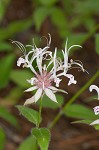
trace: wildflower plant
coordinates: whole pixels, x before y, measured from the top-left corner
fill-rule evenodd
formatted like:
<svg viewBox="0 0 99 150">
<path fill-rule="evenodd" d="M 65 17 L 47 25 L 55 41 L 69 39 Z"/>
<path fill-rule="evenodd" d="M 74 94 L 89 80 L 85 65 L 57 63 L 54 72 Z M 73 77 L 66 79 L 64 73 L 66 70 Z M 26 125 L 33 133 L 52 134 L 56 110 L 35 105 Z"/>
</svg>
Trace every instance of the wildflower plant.
<svg viewBox="0 0 99 150">
<path fill-rule="evenodd" d="M 42 120 L 41 114 L 42 108 L 42 104 L 43 96 L 46 95 L 50 100 L 56 102 L 54 103 L 58 103 L 58 102 L 55 95 L 56 92 L 62 92 L 67 94 L 67 92 L 59 88 L 60 82 L 62 82 L 61 76 L 68 78 L 68 86 L 70 86 L 72 84 L 76 84 L 77 82 L 72 74 L 68 73 L 70 69 L 75 68 L 82 70 L 84 73 L 85 71 L 87 72 L 84 68 L 82 62 L 78 60 L 75 61 L 71 59 L 69 62 L 69 54 L 70 50 L 74 47 L 78 47 L 81 48 L 81 46 L 79 45 L 74 45 L 69 48 L 68 47 L 68 39 L 66 40 L 65 49 L 61 51 L 63 55 L 63 59 L 59 57 L 57 57 L 57 48 L 55 48 L 55 50 L 53 52 L 49 50 L 51 42 L 51 37 L 49 33 L 49 41 L 47 38 L 47 45 L 43 48 L 38 48 L 33 40 L 33 45 L 27 45 L 25 46 L 21 43 L 17 41 L 12 41 L 12 43 L 16 44 L 22 52 L 22 56 L 17 60 L 17 65 L 18 67 L 22 66 L 23 68 L 27 68 L 31 70 L 33 74 L 33 78 L 32 76 L 31 79 L 27 79 L 27 82 L 30 83 L 30 88 L 26 89 L 25 92 L 28 92 L 35 91 L 35 93 L 32 97 L 27 99 L 24 104 L 25 106 L 17 106 L 17 107 L 24 117 L 28 119 L 28 120 L 36 125 L 36 128 L 33 128 L 31 132 L 33 136 L 37 141 L 41 149 L 42 150 L 47 150 L 48 148 L 49 143 L 50 139 L 50 132 L 48 128 L 40 128 L 40 124 Z M 40 101 L 39 110 L 39 112 L 28 107 L 26 107 L 26 105 L 29 105 L 33 103 L 35 103 L 39 100 Z M 32 49 L 29 51 L 27 51 L 28 46 L 29 47 Z M 36 63 L 36 67 L 35 65 Z"/>
</svg>

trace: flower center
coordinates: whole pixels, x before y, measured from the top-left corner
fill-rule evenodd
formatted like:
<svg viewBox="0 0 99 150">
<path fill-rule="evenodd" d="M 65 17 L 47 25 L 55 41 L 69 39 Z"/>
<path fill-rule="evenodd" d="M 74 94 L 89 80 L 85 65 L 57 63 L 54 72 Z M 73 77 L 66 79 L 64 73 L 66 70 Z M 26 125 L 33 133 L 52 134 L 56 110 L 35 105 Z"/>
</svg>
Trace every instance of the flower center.
<svg viewBox="0 0 99 150">
<path fill-rule="evenodd" d="M 40 76 L 38 73 L 36 77 L 37 79 L 37 80 L 35 84 L 37 86 L 40 88 L 44 89 L 47 88 L 52 85 L 52 81 L 54 80 L 50 79 L 51 75 L 51 74 L 45 71 L 43 71 L 43 72 Z"/>
</svg>

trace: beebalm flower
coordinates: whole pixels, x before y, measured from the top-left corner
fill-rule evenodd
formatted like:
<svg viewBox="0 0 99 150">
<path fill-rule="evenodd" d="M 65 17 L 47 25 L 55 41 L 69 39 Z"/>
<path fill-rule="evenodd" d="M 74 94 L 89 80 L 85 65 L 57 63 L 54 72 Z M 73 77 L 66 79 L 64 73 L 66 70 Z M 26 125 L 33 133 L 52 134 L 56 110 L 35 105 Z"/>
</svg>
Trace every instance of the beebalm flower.
<svg viewBox="0 0 99 150">
<path fill-rule="evenodd" d="M 72 84 L 76 84 L 77 81 L 75 80 L 73 75 L 72 74 L 68 74 L 68 71 L 73 68 L 80 68 L 83 72 L 85 71 L 82 63 L 83 62 L 70 60 L 70 62 L 69 63 L 68 57 L 70 49 L 74 47 L 75 46 L 82 47 L 78 45 L 74 45 L 67 49 L 67 42 L 66 40 L 65 50 L 62 50 L 63 56 L 63 61 L 61 58 L 57 57 L 57 49 L 56 47 L 53 55 L 51 51 L 49 51 L 51 41 L 51 37 L 49 33 L 49 41 L 47 38 L 47 46 L 43 48 L 38 48 L 34 42 L 33 41 L 33 45 L 27 45 L 25 46 L 21 43 L 17 41 L 13 41 L 12 43 L 15 43 L 21 50 L 23 54 L 24 55 L 20 57 L 17 62 L 17 66 L 21 67 L 20 66 L 22 65 L 24 67 L 30 68 L 33 73 L 34 76 L 30 79 L 27 79 L 27 80 L 31 85 L 31 87 L 24 92 L 28 92 L 36 90 L 36 93 L 30 98 L 26 100 L 25 105 L 30 104 L 36 102 L 45 94 L 49 97 L 52 101 L 57 102 L 55 94 L 57 92 L 62 92 L 67 93 L 67 92 L 61 89 L 55 87 L 59 87 L 60 82 L 62 81 L 61 77 L 64 76 L 68 78 L 69 80 L 68 85 Z M 32 47 L 30 48 L 32 49 L 28 52 L 26 51 L 26 47 Z M 36 64 L 37 72 L 34 65 L 34 61 L 36 61 Z M 53 83 L 55 83 L 55 86 L 53 86 Z M 45 62 L 46 60 L 47 62 L 47 63 Z M 74 66 L 75 65 L 77 66 Z"/>
<path fill-rule="evenodd" d="M 94 90 L 96 90 L 98 95 L 98 101 L 99 99 L 99 89 L 96 85 L 92 85 L 89 87 L 89 91 L 92 92 Z M 95 115 L 98 115 L 99 113 L 99 106 L 95 106 L 94 109 L 93 107 Z M 99 124 L 99 119 L 98 119 L 94 121 L 89 125 L 94 125 Z"/>
</svg>

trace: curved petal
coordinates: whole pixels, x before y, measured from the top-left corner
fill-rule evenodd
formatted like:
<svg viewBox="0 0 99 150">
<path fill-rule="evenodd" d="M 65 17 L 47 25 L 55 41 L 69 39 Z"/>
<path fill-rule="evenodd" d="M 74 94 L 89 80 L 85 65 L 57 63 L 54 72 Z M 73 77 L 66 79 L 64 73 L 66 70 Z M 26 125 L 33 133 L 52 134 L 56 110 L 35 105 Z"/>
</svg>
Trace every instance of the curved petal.
<svg viewBox="0 0 99 150">
<path fill-rule="evenodd" d="M 28 105 L 35 102 L 34 96 L 32 96 L 32 97 L 26 100 L 24 104 L 24 105 Z"/>
<path fill-rule="evenodd" d="M 99 124 L 99 119 L 98 119 L 94 121 L 89 125 L 94 125 Z"/>
<path fill-rule="evenodd" d="M 55 92 L 62 92 L 68 94 L 67 92 L 61 89 L 59 89 L 53 86 L 51 86 L 48 88 Z"/>
<path fill-rule="evenodd" d="M 29 92 L 37 89 L 39 87 L 35 86 L 33 87 L 31 87 L 24 91 L 25 92 Z"/>
<path fill-rule="evenodd" d="M 45 91 L 45 93 L 52 101 L 57 102 L 55 94 L 49 89 L 47 88 L 43 91 Z"/>
<path fill-rule="evenodd" d="M 89 91 L 92 92 L 94 88 L 96 90 L 98 94 L 98 101 L 99 99 L 99 89 L 96 85 L 92 85 L 89 87 Z"/>
<path fill-rule="evenodd" d="M 35 102 L 37 102 L 40 98 L 42 95 L 42 90 L 43 89 L 39 88 L 34 96 Z"/>
</svg>

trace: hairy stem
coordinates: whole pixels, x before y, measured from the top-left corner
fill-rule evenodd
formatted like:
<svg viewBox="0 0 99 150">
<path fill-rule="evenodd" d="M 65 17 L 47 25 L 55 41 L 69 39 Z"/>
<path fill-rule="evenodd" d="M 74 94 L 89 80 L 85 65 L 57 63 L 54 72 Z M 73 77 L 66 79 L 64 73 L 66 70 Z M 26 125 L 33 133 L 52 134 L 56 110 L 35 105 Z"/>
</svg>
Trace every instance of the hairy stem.
<svg viewBox="0 0 99 150">
<path fill-rule="evenodd" d="M 97 77 L 99 77 L 99 69 L 90 80 L 77 92 L 70 100 L 66 103 L 62 109 L 57 115 L 54 119 L 49 126 L 50 130 L 53 126 L 54 128 L 54 126 L 58 121 L 62 115 L 65 110 L 79 97 L 90 85 L 94 82 Z"/>
<path fill-rule="evenodd" d="M 42 98 L 44 97 L 41 97 L 40 101 L 39 112 L 39 116 L 38 121 L 39 119 L 37 127 L 39 128 L 40 124 L 40 121 L 42 109 Z"/>
</svg>

